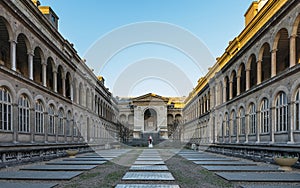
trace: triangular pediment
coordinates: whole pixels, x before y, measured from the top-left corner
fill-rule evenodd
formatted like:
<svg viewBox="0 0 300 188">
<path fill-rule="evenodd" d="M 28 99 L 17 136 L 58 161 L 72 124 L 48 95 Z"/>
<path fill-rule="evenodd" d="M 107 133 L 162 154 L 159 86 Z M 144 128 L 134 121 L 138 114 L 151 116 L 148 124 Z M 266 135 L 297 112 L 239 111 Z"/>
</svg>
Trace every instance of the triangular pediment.
<svg viewBox="0 0 300 188">
<path fill-rule="evenodd" d="M 153 101 L 160 102 L 158 101 L 163 102 L 167 103 L 170 100 L 166 97 L 163 97 L 159 95 L 157 95 L 153 93 L 149 93 L 135 98 L 132 98 L 132 101 L 135 102 L 150 102 L 152 101 L 155 102 Z"/>
</svg>

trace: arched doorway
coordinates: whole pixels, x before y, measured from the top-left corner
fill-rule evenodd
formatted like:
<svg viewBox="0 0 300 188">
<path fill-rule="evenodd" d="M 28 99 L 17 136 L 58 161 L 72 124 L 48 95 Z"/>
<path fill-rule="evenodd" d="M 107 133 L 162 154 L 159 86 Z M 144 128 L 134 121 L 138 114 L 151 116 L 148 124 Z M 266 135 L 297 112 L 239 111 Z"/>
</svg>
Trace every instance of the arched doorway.
<svg viewBox="0 0 300 188">
<path fill-rule="evenodd" d="M 144 131 L 156 131 L 157 129 L 157 114 L 155 110 L 151 109 L 147 109 L 144 114 Z"/>
</svg>

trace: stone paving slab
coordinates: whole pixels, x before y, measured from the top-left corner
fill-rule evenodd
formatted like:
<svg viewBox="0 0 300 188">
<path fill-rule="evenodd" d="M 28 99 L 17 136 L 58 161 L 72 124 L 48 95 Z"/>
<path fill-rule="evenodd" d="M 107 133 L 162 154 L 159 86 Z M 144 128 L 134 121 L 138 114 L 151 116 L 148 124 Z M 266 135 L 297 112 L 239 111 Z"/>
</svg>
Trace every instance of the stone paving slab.
<svg viewBox="0 0 300 188">
<path fill-rule="evenodd" d="M 55 162 L 51 162 L 45 163 L 48 165 L 98 165 L 106 163 L 108 161 L 57 161 Z"/>
<path fill-rule="evenodd" d="M 300 173 L 296 173 L 276 172 L 266 172 L 262 173 L 252 172 L 220 172 L 215 174 L 229 181 L 234 181 L 245 182 L 243 181 L 250 182 L 300 182 Z"/>
<path fill-rule="evenodd" d="M 23 188 L 51 188 L 59 184 L 55 183 L 22 183 L 6 182 L 0 182 L 0 188 L 18 188 L 22 187 Z"/>
<path fill-rule="evenodd" d="M 148 158 L 144 157 L 140 158 L 140 157 L 135 160 L 140 161 L 162 161 L 162 158 L 158 157 L 156 158 L 152 157 L 154 158 L 150 157 Z"/>
<path fill-rule="evenodd" d="M 97 156 L 99 157 L 94 156 L 96 157 L 90 156 L 79 156 L 74 158 L 79 159 L 91 159 L 91 160 L 95 159 L 99 159 L 100 161 L 100 159 L 105 160 L 111 160 L 115 158 L 103 157 L 101 157 Z"/>
<path fill-rule="evenodd" d="M 67 159 L 63 159 L 63 161 L 107 161 L 107 159 L 105 158 L 65 158 Z"/>
<path fill-rule="evenodd" d="M 227 158 L 186 158 L 187 160 L 194 161 L 238 161 L 238 160 Z"/>
<path fill-rule="evenodd" d="M 122 180 L 136 180 L 155 181 L 162 181 L 166 180 L 168 181 L 173 180 L 171 181 L 175 180 L 171 173 L 169 172 L 128 172 L 123 176 Z"/>
<path fill-rule="evenodd" d="M 20 169 L 21 170 L 30 170 L 47 171 L 78 171 L 89 170 L 94 168 L 98 166 L 96 165 L 37 165 L 35 166 L 31 166 Z"/>
<path fill-rule="evenodd" d="M 247 171 L 266 172 L 280 172 L 280 170 L 278 170 L 278 167 L 258 166 L 201 166 L 204 168 L 210 171 L 216 171 L 214 172 L 223 171 L 236 171 L 238 172 Z"/>
<path fill-rule="evenodd" d="M 136 161 L 135 160 L 134 165 L 164 165 L 165 164 L 164 161 Z"/>
<path fill-rule="evenodd" d="M 157 184 L 119 184 L 114 188 L 181 188 L 177 185 L 173 185 Z"/>
<path fill-rule="evenodd" d="M 165 165 L 135 165 L 131 166 L 130 170 L 135 171 L 167 171 L 168 169 L 169 168 Z"/>
<path fill-rule="evenodd" d="M 69 180 L 83 173 L 82 171 L 75 171 L 77 172 L 71 171 L 60 171 L 62 172 L 56 171 L 12 171 L 6 172 L 2 171 L 4 172 L 0 172 L 0 179 L 13 180 Z"/>
<path fill-rule="evenodd" d="M 192 161 L 196 164 L 201 165 L 213 165 L 217 166 L 221 165 L 234 166 L 253 166 L 257 165 L 254 163 L 250 163 L 239 161 Z"/>
<path fill-rule="evenodd" d="M 281 185 L 275 184 L 277 185 L 271 184 L 254 184 L 252 185 L 242 185 L 241 188 L 300 188 L 300 185 L 295 185 L 279 184 Z"/>
</svg>

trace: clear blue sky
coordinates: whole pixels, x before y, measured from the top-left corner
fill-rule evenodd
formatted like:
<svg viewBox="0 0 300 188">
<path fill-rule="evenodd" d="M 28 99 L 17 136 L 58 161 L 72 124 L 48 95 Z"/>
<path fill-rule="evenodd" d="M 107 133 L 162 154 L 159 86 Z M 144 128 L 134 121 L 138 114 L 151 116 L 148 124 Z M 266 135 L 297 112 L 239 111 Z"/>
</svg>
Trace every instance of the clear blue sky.
<svg viewBox="0 0 300 188">
<path fill-rule="evenodd" d="M 197 80 L 205 73 L 207 68 L 213 64 L 216 57 L 221 56 L 230 41 L 240 33 L 244 27 L 244 14 L 250 5 L 252 0 L 143 0 L 89 0 L 85 1 L 75 0 L 40 0 L 41 4 L 51 6 L 59 17 L 59 30 L 64 37 L 72 43 L 80 56 L 87 59 L 87 63 L 94 71 L 96 75 L 103 75 L 106 80 L 106 86 L 112 91 L 115 96 L 122 96 L 126 95 L 135 96 L 150 92 L 166 96 L 183 95 L 187 95 L 197 83 Z M 129 33 L 122 31 L 111 36 L 111 33 L 139 23 L 158 23 L 169 24 L 187 32 L 198 39 L 205 46 L 210 53 L 208 56 L 212 57 L 212 62 L 205 60 L 200 67 L 193 62 L 195 54 L 190 49 L 185 50 L 189 44 L 188 39 L 179 37 L 170 30 L 170 35 L 164 35 L 164 38 L 169 37 L 169 41 L 164 41 L 164 45 L 156 40 L 165 40 L 156 38 L 153 43 L 153 37 L 146 35 L 144 36 L 139 29 L 134 30 Z M 87 55 L 95 45 L 102 42 L 103 46 L 99 48 L 99 56 L 104 54 L 110 46 L 110 41 L 109 37 L 105 43 L 103 39 L 106 35 L 114 38 L 112 43 L 118 43 L 123 44 L 121 40 L 136 36 L 142 35 L 144 41 L 135 45 L 122 46 L 111 50 L 118 50 L 105 62 L 98 62 Z M 156 25 L 157 36 L 159 35 L 161 27 Z M 189 82 L 185 82 L 185 78 L 180 80 L 176 76 L 182 78 L 181 73 Z M 145 32 L 153 33 L 150 26 Z M 131 78 L 130 75 L 138 73 L 142 74 Z M 157 65 L 154 69 L 148 68 L 152 65 Z M 180 43 L 187 43 L 180 47 Z M 144 26 L 138 25 L 138 27 L 147 28 Z M 125 84 L 124 79 L 130 82 Z M 126 87 L 125 89 L 120 86 Z"/>
</svg>

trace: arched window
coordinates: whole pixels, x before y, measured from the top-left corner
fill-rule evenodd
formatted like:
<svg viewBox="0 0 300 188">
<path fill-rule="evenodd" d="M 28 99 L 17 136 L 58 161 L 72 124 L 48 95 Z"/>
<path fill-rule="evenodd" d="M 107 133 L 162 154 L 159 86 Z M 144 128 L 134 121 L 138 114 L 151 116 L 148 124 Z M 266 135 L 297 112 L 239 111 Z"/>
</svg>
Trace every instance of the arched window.
<svg viewBox="0 0 300 188">
<path fill-rule="evenodd" d="M 26 77 L 29 77 L 28 60 L 28 52 L 27 43 L 26 45 L 27 40 L 26 36 L 24 34 L 20 34 L 17 39 L 16 54 L 16 66 L 17 72 L 21 74 Z"/>
<path fill-rule="evenodd" d="M 67 136 L 71 136 L 71 129 L 72 131 L 71 126 L 72 126 L 71 121 L 71 113 L 69 110 L 67 114 L 66 125 L 66 134 Z"/>
<path fill-rule="evenodd" d="M 268 133 L 269 131 L 269 104 L 268 99 L 264 98 L 262 101 L 260 111 L 261 131 L 261 133 Z"/>
<path fill-rule="evenodd" d="M 225 113 L 224 119 L 225 131 L 225 136 L 229 136 L 229 130 L 230 132 L 229 124 L 229 120 L 228 113 Z"/>
<path fill-rule="evenodd" d="M 231 77 L 232 81 L 231 79 L 232 85 L 232 97 L 236 97 L 237 93 L 237 78 L 236 73 L 237 72 L 233 71 Z"/>
<path fill-rule="evenodd" d="M 38 133 L 44 133 L 44 110 L 42 102 L 39 100 L 37 100 L 35 104 L 35 132 Z"/>
<path fill-rule="evenodd" d="M 226 83 L 224 83 L 226 87 L 226 94 L 225 92 L 226 96 L 226 101 L 229 101 L 230 89 L 229 79 L 226 75 L 224 82 Z"/>
<path fill-rule="evenodd" d="M 262 48 L 263 50 L 261 66 L 261 73 L 258 73 L 262 75 L 261 76 L 262 81 L 269 79 L 271 76 L 271 52 L 270 47 L 268 43 L 264 44 Z"/>
<path fill-rule="evenodd" d="M 10 59 L 10 49 L 9 34 L 8 29 L 6 25 L 7 22 L 6 21 L 3 17 L 0 16 L 0 29 L 1 27 L 0 34 L 0 65 L 3 65 L 7 67 L 7 68 L 11 68 Z"/>
<path fill-rule="evenodd" d="M 60 109 L 58 113 L 58 135 L 64 135 L 64 114 L 63 109 Z"/>
<path fill-rule="evenodd" d="M 62 95 L 63 93 L 63 84 L 64 74 L 63 69 L 61 65 L 59 65 L 57 71 L 57 92 Z"/>
<path fill-rule="evenodd" d="M 75 113 L 75 116 L 73 118 L 74 123 L 73 128 L 73 134 L 74 136 L 78 136 L 78 126 L 77 128 L 78 122 L 75 121 L 75 117 L 77 117 Z"/>
<path fill-rule="evenodd" d="M 3 131 L 12 131 L 12 111 L 11 96 L 7 89 L 2 87 L 0 87 L 0 130 Z"/>
<path fill-rule="evenodd" d="M 239 70 L 240 82 L 240 93 L 243 93 L 246 89 L 246 74 L 245 65 L 242 63 L 240 66 Z"/>
<path fill-rule="evenodd" d="M 255 86 L 257 83 L 257 66 L 256 59 L 255 55 L 251 55 L 250 66 L 250 88 Z"/>
<path fill-rule="evenodd" d="M 52 105 L 50 105 L 48 109 L 49 125 L 48 135 L 49 134 L 54 134 L 55 132 L 55 119 L 54 110 L 54 106 Z"/>
<path fill-rule="evenodd" d="M 18 131 L 21 132 L 30 132 L 30 113 L 29 102 L 28 98 L 24 95 L 21 95 L 18 101 Z"/>
<path fill-rule="evenodd" d="M 282 29 L 278 32 L 277 36 L 279 37 L 278 39 L 276 55 L 276 71 L 278 75 L 280 73 L 289 67 L 289 58 L 290 54 L 289 37 L 288 31 L 286 29 Z"/>
<path fill-rule="evenodd" d="M 34 81 L 40 84 L 42 84 L 42 52 L 40 48 L 38 47 L 34 50 L 33 65 L 33 72 L 34 76 L 33 74 Z"/>
<path fill-rule="evenodd" d="M 256 132 L 256 109 L 254 104 L 252 102 L 249 107 L 249 122 L 250 130 L 250 134 L 255 134 Z"/>
<path fill-rule="evenodd" d="M 54 88 L 53 83 L 54 85 L 53 81 L 54 83 L 53 75 L 53 71 L 54 63 L 52 58 L 48 58 L 47 61 L 46 71 L 46 75 L 47 77 L 46 82 L 48 89 L 53 90 Z"/>
<path fill-rule="evenodd" d="M 231 131 L 232 129 L 231 135 L 236 136 L 237 134 L 237 126 L 236 119 L 236 115 L 235 111 L 232 111 L 231 114 Z"/>
<path fill-rule="evenodd" d="M 297 91 L 295 101 L 295 130 L 298 131 L 300 130 L 300 87 Z"/>
<path fill-rule="evenodd" d="M 81 82 L 79 85 L 78 99 L 80 101 L 78 101 L 80 105 L 83 105 L 83 87 Z"/>
<path fill-rule="evenodd" d="M 72 85 L 71 78 L 71 74 L 68 72 L 66 75 L 65 84 L 66 96 L 68 99 L 72 99 L 72 95 L 71 97 L 72 93 Z"/>
<path fill-rule="evenodd" d="M 239 111 L 239 134 L 241 135 L 245 135 L 246 130 L 245 129 L 246 126 L 245 125 L 246 121 L 245 118 L 245 111 L 243 107 L 241 107 Z"/>
<path fill-rule="evenodd" d="M 276 104 L 275 108 L 276 108 L 275 112 L 275 116 L 276 132 L 282 132 L 287 131 L 288 119 L 288 108 L 287 97 L 285 93 L 284 92 L 280 92 L 277 97 L 275 105 Z"/>
</svg>

